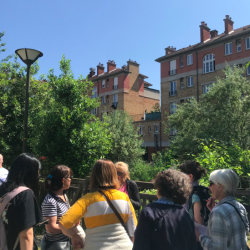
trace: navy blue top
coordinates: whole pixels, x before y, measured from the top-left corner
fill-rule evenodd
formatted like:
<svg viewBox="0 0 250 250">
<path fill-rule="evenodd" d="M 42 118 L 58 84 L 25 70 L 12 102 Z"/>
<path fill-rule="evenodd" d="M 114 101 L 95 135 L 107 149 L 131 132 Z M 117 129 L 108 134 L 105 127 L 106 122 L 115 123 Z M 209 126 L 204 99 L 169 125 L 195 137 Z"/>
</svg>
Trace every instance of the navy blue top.
<svg viewBox="0 0 250 250">
<path fill-rule="evenodd" d="M 191 218 L 187 211 L 180 205 L 175 205 L 156 203 L 152 203 L 144 207 L 140 215 L 137 228 L 135 232 L 135 240 L 133 250 L 196 250 L 196 239 L 195 232 L 194 223 Z"/>
</svg>

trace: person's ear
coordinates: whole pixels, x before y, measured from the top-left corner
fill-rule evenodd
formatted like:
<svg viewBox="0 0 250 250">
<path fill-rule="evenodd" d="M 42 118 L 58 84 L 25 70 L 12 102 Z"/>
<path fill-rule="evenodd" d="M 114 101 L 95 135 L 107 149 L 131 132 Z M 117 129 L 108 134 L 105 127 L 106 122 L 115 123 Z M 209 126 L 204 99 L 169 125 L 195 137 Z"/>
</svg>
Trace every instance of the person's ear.
<svg viewBox="0 0 250 250">
<path fill-rule="evenodd" d="M 65 183 L 65 178 L 62 179 L 63 187 Z"/>
<path fill-rule="evenodd" d="M 194 175 L 190 174 L 188 175 L 191 181 L 193 181 L 193 176 Z"/>
</svg>

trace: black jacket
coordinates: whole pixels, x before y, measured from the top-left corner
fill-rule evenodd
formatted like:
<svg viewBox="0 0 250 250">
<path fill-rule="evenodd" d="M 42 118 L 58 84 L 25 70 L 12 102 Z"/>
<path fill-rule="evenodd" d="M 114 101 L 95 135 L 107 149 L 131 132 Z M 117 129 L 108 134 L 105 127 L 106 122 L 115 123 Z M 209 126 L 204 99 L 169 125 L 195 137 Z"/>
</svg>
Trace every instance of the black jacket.
<svg viewBox="0 0 250 250">
<path fill-rule="evenodd" d="M 135 210 L 139 210 L 141 206 L 140 199 L 139 190 L 136 183 L 135 182 L 128 179 L 126 181 L 128 194 L 131 202 Z"/>
</svg>

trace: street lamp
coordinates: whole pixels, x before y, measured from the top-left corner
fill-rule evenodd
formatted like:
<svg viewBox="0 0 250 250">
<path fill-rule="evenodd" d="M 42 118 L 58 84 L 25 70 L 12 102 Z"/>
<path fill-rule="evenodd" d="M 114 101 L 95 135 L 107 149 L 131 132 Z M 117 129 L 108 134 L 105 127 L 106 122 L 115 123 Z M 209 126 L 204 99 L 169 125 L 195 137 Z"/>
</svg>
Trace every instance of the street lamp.
<svg viewBox="0 0 250 250">
<path fill-rule="evenodd" d="M 43 53 L 37 50 L 24 48 L 23 49 L 19 49 L 14 52 L 19 56 L 19 57 L 27 66 L 27 71 L 26 88 L 25 107 L 24 123 L 23 142 L 22 152 L 25 153 L 26 149 L 27 141 L 27 132 L 28 116 L 29 96 L 30 76 L 30 67 L 38 58 L 43 56 Z"/>
</svg>

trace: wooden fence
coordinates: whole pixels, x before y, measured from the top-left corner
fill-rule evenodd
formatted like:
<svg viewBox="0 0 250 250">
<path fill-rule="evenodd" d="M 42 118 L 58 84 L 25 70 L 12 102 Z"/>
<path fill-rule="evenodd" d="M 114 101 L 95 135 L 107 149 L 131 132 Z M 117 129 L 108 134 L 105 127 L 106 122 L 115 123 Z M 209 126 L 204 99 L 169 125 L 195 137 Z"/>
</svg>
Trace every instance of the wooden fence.
<svg viewBox="0 0 250 250">
<path fill-rule="evenodd" d="M 73 205 L 78 199 L 84 195 L 89 192 L 89 177 L 86 177 L 86 179 L 73 178 L 71 183 L 71 187 L 67 191 L 67 195 L 69 199 L 71 205 Z M 140 193 L 141 203 L 141 208 L 138 212 L 138 216 L 139 216 L 142 208 L 148 204 L 153 202 L 153 201 L 157 200 L 157 196 L 155 195 Z M 148 189 L 154 189 L 153 183 L 149 182 L 147 182 L 135 181 L 140 191 L 142 191 Z M 249 197 L 250 200 L 250 190 L 249 188 L 247 189 L 241 188 L 236 190 L 236 196 L 237 198 L 241 198 L 242 196 Z M 43 187 L 43 185 L 40 185 L 40 202 L 45 198 L 46 192 Z M 243 204 L 245 207 L 248 214 L 248 219 L 250 222 L 250 205 L 248 204 Z"/>
</svg>

